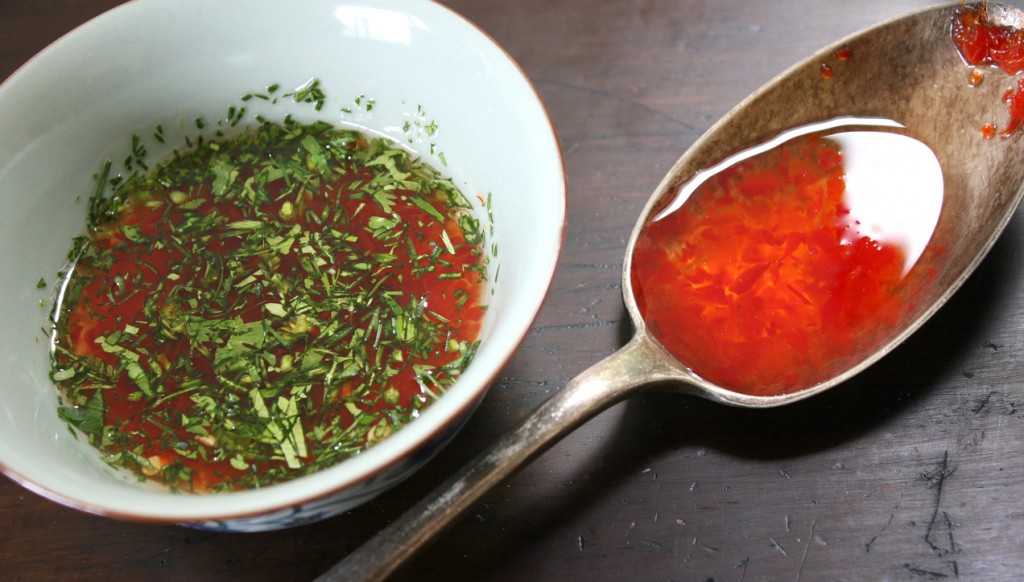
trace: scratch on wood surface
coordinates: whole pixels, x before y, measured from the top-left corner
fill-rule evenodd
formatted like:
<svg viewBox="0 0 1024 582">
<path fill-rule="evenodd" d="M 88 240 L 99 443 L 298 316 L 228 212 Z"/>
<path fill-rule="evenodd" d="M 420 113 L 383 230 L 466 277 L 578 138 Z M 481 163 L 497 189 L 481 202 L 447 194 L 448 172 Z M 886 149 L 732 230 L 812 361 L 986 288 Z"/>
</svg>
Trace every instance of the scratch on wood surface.
<svg viewBox="0 0 1024 582">
<path fill-rule="evenodd" d="M 748 556 L 734 564 L 734 568 L 741 569 L 741 574 L 740 581 L 742 582 L 745 578 L 750 559 Z"/>
<path fill-rule="evenodd" d="M 638 523 L 634 520 L 632 520 L 624 536 L 624 540 L 626 540 L 628 545 L 629 542 L 628 539 L 631 533 Z"/>
<path fill-rule="evenodd" d="M 948 543 L 948 547 L 939 546 L 938 543 L 929 542 L 932 549 L 939 555 L 944 555 L 957 552 L 958 551 L 953 532 L 955 527 L 947 512 L 943 511 L 941 514 L 941 525 L 946 528 L 946 540 Z M 934 532 L 934 523 L 930 523 L 928 528 Z"/>
<path fill-rule="evenodd" d="M 990 391 L 988 394 L 981 398 L 977 404 L 972 408 L 972 412 L 976 414 L 980 413 L 981 411 L 985 409 L 989 402 L 996 393 L 995 391 Z"/>
<path fill-rule="evenodd" d="M 710 553 L 716 553 L 721 551 L 720 548 L 712 546 L 701 544 L 699 547 L 703 550 Z"/>
<path fill-rule="evenodd" d="M 662 549 L 662 544 L 659 542 L 651 540 L 641 540 L 640 543 L 643 546 L 653 550 L 658 550 Z"/>
<path fill-rule="evenodd" d="M 530 380 L 522 379 L 509 375 L 503 375 L 499 382 L 506 388 L 513 384 L 518 385 L 545 387 L 549 386 L 549 382 L 546 380 Z"/>
<path fill-rule="evenodd" d="M 879 536 L 881 536 L 893 521 L 896 513 L 891 513 L 889 518 L 885 525 L 880 529 L 878 533 L 869 540 L 865 545 L 865 553 L 870 553 L 872 546 Z"/>
<path fill-rule="evenodd" d="M 621 271 L 623 266 L 621 262 L 617 263 L 572 263 L 569 262 L 560 264 L 560 267 L 568 268 L 591 269 L 617 271 Z"/>
<path fill-rule="evenodd" d="M 714 546 L 707 545 L 700 543 L 700 538 L 696 536 L 693 536 L 693 541 L 689 543 L 692 546 L 707 551 L 711 552 L 715 552 L 722 551 L 721 549 Z"/>
<path fill-rule="evenodd" d="M 564 324 L 545 326 L 536 326 L 530 329 L 532 334 L 540 334 L 549 332 L 568 331 L 575 331 L 582 330 L 605 327 L 612 325 L 619 325 L 619 320 L 613 321 L 598 321 L 576 324 Z"/>
<path fill-rule="evenodd" d="M 958 563 L 955 561 L 944 562 L 943 565 L 947 567 L 949 571 L 948 573 L 932 569 L 922 567 L 908 563 L 902 566 L 910 573 L 920 578 L 935 579 L 948 579 L 950 578 L 959 579 L 959 570 Z"/>
<path fill-rule="evenodd" d="M 953 531 L 954 527 L 953 523 L 946 512 L 940 510 L 944 485 L 947 479 L 955 472 L 955 468 L 950 468 L 948 449 L 944 454 L 942 459 L 935 469 L 921 475 L 922 480 L 926 482 L 928 487 L 934 489 L 935 493 L 932 514 L 927 527 L 924 538 L 929 547 L 940 556 L 957 552 Z M 947 532 L 948 547 L 940 545 L 936 537 L 937 529 L 945 525 Z"/>
<path fill-rule="evenodd" d="M 910 573 L 916 576 L 932 579 L 940 579 L 949 578 L 949 575 L 939 572 L 918 567 L 911 564 L 904 564 L 904 568 Z"/>
<path fill-rule="evenodd" d="M 770 536 L 770 539 L 774 548 L 781 552 L 784 556 L 788 556 L 788 552 L 784 548 L 773 536 Z"/>
<path fill-rule="evenodd" d="M 812 522 L 806 543 L 803 552 L 800 565 L 796 577 L 797 582 L 801 579 L 803 570 L 805 565 L 810 544 L 814 536 L 814 531 L 817 519 Z"/>
</svg>

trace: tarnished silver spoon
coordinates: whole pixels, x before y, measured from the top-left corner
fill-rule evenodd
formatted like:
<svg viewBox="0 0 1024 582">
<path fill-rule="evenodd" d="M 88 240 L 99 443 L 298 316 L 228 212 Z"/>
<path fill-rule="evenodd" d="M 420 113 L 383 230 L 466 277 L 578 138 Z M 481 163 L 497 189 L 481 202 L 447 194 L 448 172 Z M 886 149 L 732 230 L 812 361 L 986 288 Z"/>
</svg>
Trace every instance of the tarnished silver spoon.
<svg viewBox="0 0 1024 582">
<path fill-rule="evenodd" d="M 1007 74 L 986 70 L 983 83 L 968 83 L 970 71 L 949 37 L 956 3 L 906 15 L 859 32 L 823 50 L 784 73 L 747 98 L 704 134 L 679 160 L 657 188 L 642 213 L 627 246 L 623 275 L 624 302 L 637 331 L 628 344 L 581 374 L 536 409 L 515 428 L 406 513 L 326 573 L 320 580 L 369 580 L 385 578 L 475 504 L 487 492 L 565 434 L 613 404 L 651 386 L 699 396 L 725 404 L 753 408 L 777 407 L 818 394 L 852 377 L 891 351 L 935 313 L 973 272 L 1015 212 L 1024 192 L 1024 134 L 985 139 L 982 129 L 987 123 L 1005 124 L 1006 113 L 1001 98 L 1010 86 Z M 939 258 L 907 275 L 912 280 L 917 272 L 929 272 L 929 285 L 909 284 L 915 291 L 914 307 L 866 354 L 858 354 L 857 361 L 823 380 L 780 395 L 750 395 L 711 384 L 673 357 L 654 337 L 637 304 L 631 273 L 638 239 L 657 214 L 673 202 L 686 182 L 727 157 L 792 129 L 850 116 L 894 120 L 932 149 L 941 167 L 944 184 L 942 208 L 929 243 L 943 249 Z M 987 15 L 993 24 L 1024 27 L 1024 15 L 1016 8 L 989 3 Z"/>
</svg>

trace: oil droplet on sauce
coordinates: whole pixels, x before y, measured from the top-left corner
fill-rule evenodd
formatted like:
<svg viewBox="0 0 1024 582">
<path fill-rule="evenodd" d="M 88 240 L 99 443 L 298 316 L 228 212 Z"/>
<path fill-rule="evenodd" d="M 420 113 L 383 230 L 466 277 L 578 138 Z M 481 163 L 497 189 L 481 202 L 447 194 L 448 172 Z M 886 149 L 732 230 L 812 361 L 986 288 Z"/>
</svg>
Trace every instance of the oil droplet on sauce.
<svg viewBox="0 0 1024 582">
<path fill-rule="evenodd" d="M 652 335 L 680 361 L 704 379 L 737 392 L 772 396 L 805 389 L 843 372 L 888 341 L 891 332 L 916 305 L 915 298 L 901 292 L 901 283 L 926 250 L 937 223 L 943 199 L 943 180 L 938 161 L 926 145 L 908 136 L 879 129 L 902 127 L 889 120 L 844 118 L 792 130 L 766 143 L 737 154 L 696 175 L 654 213 L 637 238 L 632 256 L 631 281 L 638 308 Z"/>
</svg>

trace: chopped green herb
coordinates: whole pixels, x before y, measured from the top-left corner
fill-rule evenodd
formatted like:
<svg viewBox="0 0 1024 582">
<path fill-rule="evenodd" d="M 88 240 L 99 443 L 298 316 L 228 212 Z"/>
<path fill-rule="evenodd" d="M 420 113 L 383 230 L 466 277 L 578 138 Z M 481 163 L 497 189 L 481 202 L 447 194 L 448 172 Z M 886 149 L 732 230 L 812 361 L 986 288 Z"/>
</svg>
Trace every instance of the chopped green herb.
<svg viewBox="0 0 1024 582">
<path fill-rule="evenodd" d="M 75 240 L 61 313 L 55 313 L 51 377 L 64 394 L 59 416 L 102 451 L 107 462 L 181 489 L 201 491 L 260 487 L 327 467 L 380 441 L 412 419 L 455 380 L 475 354 L 487 267 L 483 230 L 465 197 L 449 181 L 393 143 L 323 124 L 260 120 L 258 125 L 223 138 L 188 140 L 194 145 L 144 174 L 134 172 L 114 183 L 109 162 L 96 175 L 97 187 L 89 203 L 88 235 Z M 287 96 L 320 107 L 325 99 L 315 78 Z M 126 166 L 145 168 L 145 146 L 135 137 Z M 243 120 L 244 107 L 230 108 L 226 120 L 232 127 Z M 243 96 L 271 100 L 278 88 L 270 85 L 265 94 Z"/>
<path fill-rule="evenodd" d="M 297 103 L 311 103 L 317 111 L 320 111 L 325 102 L 326 98 L 324 93 L 319 85 L 319 79 L 313 78 L 291 92 L 284 96 L 291 97 Z"/>
</svg>

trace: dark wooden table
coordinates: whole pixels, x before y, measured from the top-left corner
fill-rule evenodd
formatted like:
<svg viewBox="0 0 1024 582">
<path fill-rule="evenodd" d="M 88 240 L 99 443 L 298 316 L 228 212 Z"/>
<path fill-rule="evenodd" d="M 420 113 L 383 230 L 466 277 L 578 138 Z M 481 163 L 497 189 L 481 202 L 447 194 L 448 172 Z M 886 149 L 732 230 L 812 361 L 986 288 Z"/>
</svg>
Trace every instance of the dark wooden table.
<svg viewBox="0 0 1024 582">
<path fill-rule="evenodd" d="M 413 580 L 1017 580 L 1024 576 L 1024 308 L 1024 217 L 1018 217 L 964 289 L 911 340 L 862 375 L 828 393 L 785 409 L 742 411 L 679 396 L 651 394 L 620 404 L 588 423 L 493 493 L 397 578 Z M 569 224 L 560 269 L 545 307 L 523 346 L 455 442 L 409 481 L 373 502 L 327 522 L 271 534 L 221 534 L 113 521 L 72 511 L 35 496 L 7 479 L 0 479 L 0 580 L 307 580 L 315 576 L 368 538 L 585 367 L 624 344 L 631 330 L 620 297 L 619 272 L 628 235 L 650 192 L 680 154 L 722 114 L 775 74 L 844 34 L 930 3 L 926 0 L 778 0 L 756 3 L 740 0 L 448 0 L 451 5 L 502 43 L 532 78 L 549 107 L 564 147 L 570 186 Z M 116 0 L 0 0 L 0 80 L 71 27 L 120 2 Z"/>
</svg>

